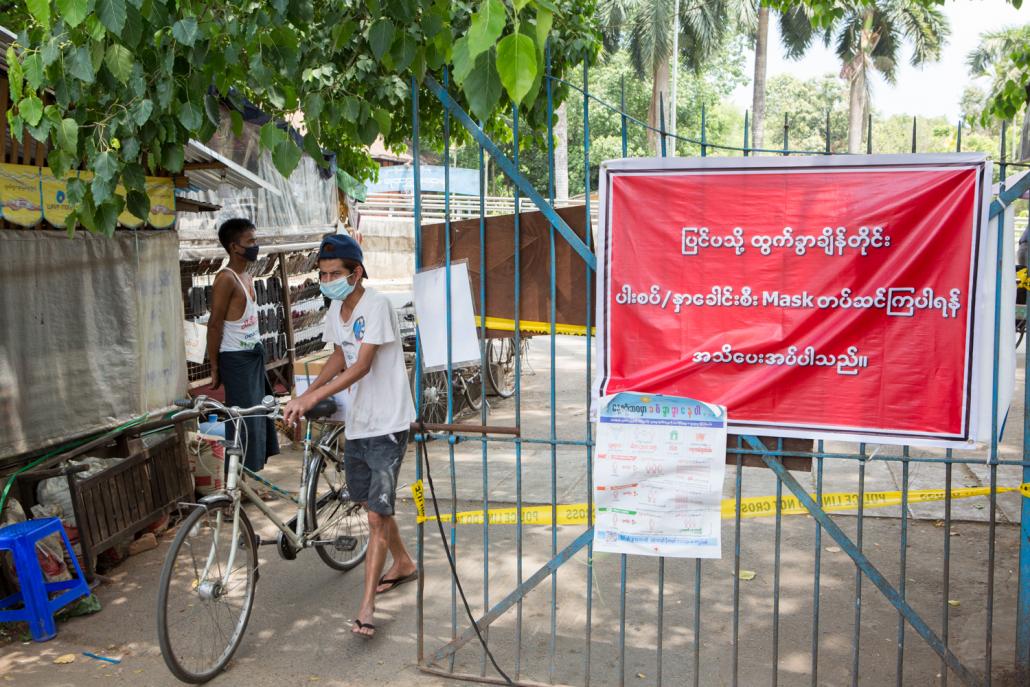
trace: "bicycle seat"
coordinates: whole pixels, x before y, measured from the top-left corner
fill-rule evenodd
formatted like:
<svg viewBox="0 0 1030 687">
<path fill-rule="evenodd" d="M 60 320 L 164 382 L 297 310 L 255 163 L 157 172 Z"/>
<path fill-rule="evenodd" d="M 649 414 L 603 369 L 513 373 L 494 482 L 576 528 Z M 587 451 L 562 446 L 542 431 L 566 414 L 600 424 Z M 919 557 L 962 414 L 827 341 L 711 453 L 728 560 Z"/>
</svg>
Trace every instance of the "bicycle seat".
<svg viewBox="0 0 1030 687">
<path fill-rule="evenodd" d="M 333 399 L 329 398 L 319 402 L 306 413 L 305 417 L 310 420 L 324 419 L 331 416 L 336 413 L 338 407 L 336 403 Z"/>
</svg>

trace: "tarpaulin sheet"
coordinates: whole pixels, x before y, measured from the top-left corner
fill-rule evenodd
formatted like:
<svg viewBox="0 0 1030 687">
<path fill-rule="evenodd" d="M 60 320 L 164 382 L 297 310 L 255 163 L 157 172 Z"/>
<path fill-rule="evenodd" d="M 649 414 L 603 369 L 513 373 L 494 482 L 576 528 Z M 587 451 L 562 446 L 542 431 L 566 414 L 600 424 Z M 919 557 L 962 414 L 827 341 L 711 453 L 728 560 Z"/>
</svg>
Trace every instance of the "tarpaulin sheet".
<svg viewBox="0 0 1030 687">
<path fill-rule="evenodd" d="M 1014 367 L 1011 315 L 1014 300 L 1011 233 L 1000 241 L 1005 252 L 998 257 L 997 223 L 988 227 L 990 168 L 982 154 L 796 158 L 621 160 L 602 165 L 598 296 L 599 356 L 598 397 L 624 390 L 691 397 L 727 406 L 732 429 L 771 435 L 946 446 L 990 441 L 995 302 L 1002 304 L 998 399 L 1002 419 L 1009 405 Z M 1002 293 L 995 286 L 1000 264 Z"/>
<path fill-rule="evenodd" d="M 522 321 L 550 323 L 550 223 L 541 212 L 521 212 L 519 219 L 521 282 L 519 316 Z M 515 319 L 515 253 L 514 228 L 516 214 L 487 217 L 485 221 L 486 317 L 507 320 Z M 587 312 L 587 268 L 583 260 L 555 230 L 556 324 L 585 326 Z M 480 310 L 480 219 L 451 222 L 451 262 L 467 260 L 472 284 L 473 304 L 477 315 L 483 315 Z M 426 268 L 443 265 L 445 261 L 445 223 L 422 226 L 422 265 Z M 557 212 L 581 240 L 586 236 L 584 207 L 559 208 Z M 491 331 L 490 336 L 511 337 L 510 331 Z"/>
<path fill-rule="evenodd" d="M 69 238 L 63 231 L 0 231 L 0 372 L 6 403 L 14 412 L 0 419 L 0 457 L 7 457 L 57 444 L 69 438 L 109 428 L 154 409 L 163 408 L 186 392 L 186 371 L 178 258 L 178 236 L 172 231 L 120 231 L 110 238 L 79 231 Z"/>
</svg>

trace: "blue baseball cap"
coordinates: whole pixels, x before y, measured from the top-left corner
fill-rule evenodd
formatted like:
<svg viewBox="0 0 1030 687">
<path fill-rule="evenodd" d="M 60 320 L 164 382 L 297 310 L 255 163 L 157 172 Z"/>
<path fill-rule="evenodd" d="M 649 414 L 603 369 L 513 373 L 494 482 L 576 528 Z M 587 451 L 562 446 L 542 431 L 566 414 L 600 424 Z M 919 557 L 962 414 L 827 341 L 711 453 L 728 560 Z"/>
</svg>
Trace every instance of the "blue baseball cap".
<svg viewBox="0 0 1030 687">
<path fill-rule="evenodd" d="M 357 262 L 362 266 L 365 277 L 369 276 L 363 262 L 363 252 L 357 241 L 348 235 L 344 234 L 335 234 L 327 237 L 323 240 L 319 249 L 318 259 L 345 259 Z"/>
</svg>

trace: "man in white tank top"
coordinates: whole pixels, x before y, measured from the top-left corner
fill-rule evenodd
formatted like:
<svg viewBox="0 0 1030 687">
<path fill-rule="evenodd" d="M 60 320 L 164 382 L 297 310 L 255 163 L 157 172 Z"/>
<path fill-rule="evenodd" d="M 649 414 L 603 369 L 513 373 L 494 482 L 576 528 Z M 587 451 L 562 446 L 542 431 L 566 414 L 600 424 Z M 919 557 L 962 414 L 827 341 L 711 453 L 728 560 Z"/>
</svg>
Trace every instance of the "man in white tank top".
<svg viewBox="0 0 1030 687">
<path fill-rule="evenodd" d="M 225 383 L 225 404 L 243 407 L 258 405 L 264 396 L 272 391 L 266 379 L 263 350 L 259 339 L 258 310 L 252 277 L 247 272 L 247 267 L 257 259 L 259 249 L 253 223 L 247 219 L 238 218 L 225 221 L 219 229 L 219 240 L 229 255 L 229 266 L 217 274 L 212 289 L 211 312 L 208 324 L 208 356 L 211 366 L 212 390 Z M 255 472 L 263 468 L 268 457 L 280 453 L 274 424 L 270 419 L 257 417 L 244 420 L 247 427 L 245 442 L 246 451 L 244 465 Z M 226 425 L 227 437 L 231 439 L 234 433 L 232 423 Z"/>
</svg>

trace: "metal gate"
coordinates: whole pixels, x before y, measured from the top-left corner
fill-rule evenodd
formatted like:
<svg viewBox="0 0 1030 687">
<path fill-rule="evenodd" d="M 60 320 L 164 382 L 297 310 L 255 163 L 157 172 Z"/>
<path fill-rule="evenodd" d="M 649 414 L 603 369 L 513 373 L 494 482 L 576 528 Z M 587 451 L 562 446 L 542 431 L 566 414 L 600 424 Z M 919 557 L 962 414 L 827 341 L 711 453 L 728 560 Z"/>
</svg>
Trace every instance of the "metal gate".
<svg viewBox="0 0 1030 687">
<path fill-rule="evenodd" d="M 1008 433 L 1023 435 L 1012 451 L 995 441 L 982 453 L 817 442 L 814 452 L 785 450 L 782 439 L 769 447 L 752 436 L 733 437 L 733 514 L 724 521 L 724 534 L 732 530 L 733 555 L 718 561 L 632 558 L 592 553 L 592 430 L 589 415 L 593 344 L 591 327 L 594 259 L 591 243 L 590 114 L 592 101 L 621 119 L 623 154 L 629 125 L 647 126 L 588 93 L 588 69 L 584 64 L 582 87 L 563 82 L 582 96 L 585 242 L 555 213 L 554 138 L 548 125 L 549 185 L 545 199 L 520 172 L 519 112 L 512 111 L 513 139 L 508 157 L 459 106 L 443 85 L 428 77 L 421 87 L 412 81 L 416 268 L 421 254 L 419 96 L 429 97 L 443 109 L 447 275 L 450 280 L 451 248 L 448 176 L 452 122 L 472 135 L 480 151 L 480 247 L 486 238 L 484 157 L 492 159 L 515 187 L 515 208 L 526 197 L 550 221 L 550 264 L 536 277 L 547 282 L 550 298 L 549 336 L 534 338 L 525 353 L 519 299 L 522 292 L 519 217 L 514 219 L 514 397 L 502 402 L 487 398 L 477 418 L 455 418 L 453 387 L 448 402 L 448 428 L 418 434 L 416 441 L 427 446 L 443 523 L 434 522 L 432 506 L 418 528 L 418 666 L 425 672 L 481 682 L 506 683 L 491 666 L 468 617 L 436 529 L 442 526 L 471 611 L 496 662 L 516 684 L 835 684 L 1026 684 L 1030 671 L 1030 499 L 1019 488 L 1030 480 L 1030 418 L 1008 417 Z M 555 249 L 565 240 L 585 263 L 586 326 L 579 337 L 560 336 L 555 317 Z M 703 116 L 700 138 L 672 137 L 663 125 L 656 131 L 664 156 L 669 138 L 695 147 L 700 154 L 812 153 L 785 149 L 757 151 L 748 147 L 747 119 L 742 148 L 708 143 Z M 1008 207 L 1030 187 L 1029 174 L 998 194 L 989 212 L 1000 255 Z M 768 496 L 765 518 L 742 510 L 742 497 Z M 484 274 L 472 290 L 484 314 L 489 297 Z M 998 362 L 995 354 L 993 424 L 1000 427 Z M 812 460 L 808 475 L 786 469 L 801 457 Z M 785 495 L 798 499 L 805 515 L 785 508 Z M 548 68 L 546 83 L 549 113 L 555 79 Z M 994 323 L 996 335 L 1013 320 L 998 315 Z M 489 366 L 484 347 L 481 372 L 484 389 Z M 1007 172 L 1003 135 L 1001 181 Z M 1024 405 L 1030 405 L 1030 387 L 1023 386 Z M 867 489 L 888 480 L 890 490 Z"/>
</svg>

